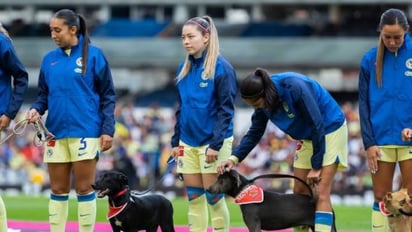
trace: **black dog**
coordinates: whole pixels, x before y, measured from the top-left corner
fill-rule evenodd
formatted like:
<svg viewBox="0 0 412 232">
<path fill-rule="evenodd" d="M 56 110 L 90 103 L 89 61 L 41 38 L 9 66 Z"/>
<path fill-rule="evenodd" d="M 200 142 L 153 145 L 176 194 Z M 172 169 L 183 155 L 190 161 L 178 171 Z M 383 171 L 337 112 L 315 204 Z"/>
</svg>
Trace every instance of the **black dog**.
<svg viewBox="0 0 412 232">
<path fill-rule="evenodd" d="M 311 195 L 299 194 L 284 194 L 273 192 L 263 191 L 263 197 L 261 202 L 240 204 L 243 219 L 249 230 L 255 232 L 263 230 L 273 230 L 284 229 L 299 226 L 309 226 L 314 232 L 314 224 L 316 200 L 309 185 L 302 180 L 294 176 L 282 174 L 270 174 L 259 176 L 250 181 L 233 169 L 218 176 L 217 181 L 206 190 L 212 193 L 224 193 L 236 199 L 238 199 L 243 190 L 251 185 L 253 181 L 259 178 L 294 178 L 299 180 L 307 186 Z M 253 189 L 252 193 L 247 194 L 258 195 L 259 190 Z M 333 225 L 332 232 L 336 231 L 335 222 Z"/>
<path fill-rule="evenodd" d="M 156 232 L 159 225 L 163 232 L 174 232 L 173 215 L 173 207 L 171 202 L 166 198 L 160 195 L 154 194 L 141 196 L 137 196 L 129 191 L 128 186 L 128 180 L 126 176 L 120 172 L 110 171 L 105 173 L 92 185 L 93 189 L 97 191 L 97 196 L 101 198 L 108 195 L 109 207 L 108 217 L 113 231 L 118 232 L 122 231 L 129 232 L 135 232 L 139 230 L 144 230 L 152 232 Z"/>
</svg>

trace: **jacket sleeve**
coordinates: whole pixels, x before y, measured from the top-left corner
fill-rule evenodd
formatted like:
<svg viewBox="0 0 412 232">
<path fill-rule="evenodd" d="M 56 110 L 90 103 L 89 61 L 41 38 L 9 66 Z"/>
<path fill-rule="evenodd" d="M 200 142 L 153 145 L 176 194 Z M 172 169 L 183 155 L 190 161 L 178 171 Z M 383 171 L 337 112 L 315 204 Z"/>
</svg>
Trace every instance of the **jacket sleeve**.
<svg viewBox="0 0 412 232">
<path fill-rule="evenodd" d="M 96 66 L 97 70 L 95 80 L 96 90 L 100 97 L 100 109 L 103 115 L 103 122 L 101 132 L 103 134 L 109 135 L 113 137 L 115 129 L 115 121 L 114 117 L 115 103 L 115 91 L 111 71 L 108 63 L 106 59 L 103 54 L 100 54 L 100 64 Z"/>
<path fill-rule="evenodd" d="M 42 68 L 41 67 L 38 81 L 38 96 L 36 102 L 33 103 L 31 107 L 32 108 L 36 109 L 40 115 L 43 115 L 48 108 L 48 99 L 49 91 L 45 78 L 44 73 Z"/>
<path fill-rule="evenodd" d="M 171 138 L 171 145 L 172 147 L 176 147 L 179 145 L 180 135 L 180 119 L 179 121 L 180 114 L 181 98 L 179 93 L 178 95 L 178 105 L 175 114 L 175 122 L 174 133 Z"/>
<path fill-rule="evenodd" d="M 313 149 L 313 154 L 311 158 L 311 165 L 313 169 L 321 169 L 325 152 L 326 141 L 325 138 L 325 130 L 323 120 L 319 106 L 314 96 L 315 93 L 313 91 L 309 86 L 305 84 L 300 84 L 300 88 L 296 88 L 294 92 L 296 99 L 298 99 L 297 103 L 297 107 L 303 112 L 304 116 L 303 120 L 311 127 L 313 132 L 311 136 L 312 145 Z"/>
<path fill-rule="evenodd" d="M 17 54 L 11 43 L 11 41 L 7 40 L 9 43 L 6 50 L 2 53 L 1 64 L 4 70 L 13 77 L 13 85 L 14 87 L 11 98 L 11 101 L 5 113 L 9 118 L 14 119 L 18 112 L 22 104 L 24 99 L 24 95 L 28 87 L 28 74 L 24 66 L 17 55 Z"/>
<path fill-rule="evenodd" d="M 253 148 L 258 144 L 264 133 L 266 129 L 267 123 L 269 119 L 264 112 L 263 109 L 256 109 L 252 116 L 252 124 L 245 136 L 242 138 L 239 144 L 233 151 L 233 155 L 237 157 L 239 162 L 240 162 L 246 158 L 246 157 Z"/>
<path fill-rule="evenodd" d="M 224 140 L 230 126 L 233 122 L 234 113 L 234 109 L 237 91 L 237 80 L 235 72 L 232 70 L 227 70 L 223 74 L 215 79 L 215 89 L 218 107 L 217 120 L 214 126 L 213 133 L 213 137 L 210 143 L 209 147 L 217 151 L 221 149 Z"/>
<path fill-rule="evenodd" d="M 366 149 L 376 144 L 372 127 L 370 120 L 369 94 L 369 90 L 370 74 L 369 70 L 367 68 L 366 60 L 362 60 L 361 68 L 360 68 L 358 85 L 359 107 L 359 112 L 361 131 L 364 148 Z"/>
</svg>

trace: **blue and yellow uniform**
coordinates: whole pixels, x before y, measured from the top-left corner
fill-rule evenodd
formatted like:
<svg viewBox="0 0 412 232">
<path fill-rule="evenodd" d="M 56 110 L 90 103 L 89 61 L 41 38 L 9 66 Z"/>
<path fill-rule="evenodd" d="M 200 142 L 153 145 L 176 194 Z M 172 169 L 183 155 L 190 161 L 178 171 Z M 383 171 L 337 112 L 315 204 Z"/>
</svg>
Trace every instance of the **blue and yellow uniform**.
<svg viewBox="0 0 412 232">
<path fill-rule="evenodd" d="M 48 53 L 44 58 L 41 65 L 38 84 L 39 92 L 39 96 L 36 102 L 32 106 L 42 115 L 48 110 L 46 122 L 46 126 L 50 132 L 54 134 L 56 139 L 69 138 L 97 138 L 104 133 L 113 137 L 115 120 L 114 121 L 115 93 L 110 68 L 106 59 L 102 52 L 99 48 L 89 44 L 89 48 L 87 64 L 87 69 L 84 75 L 82 73 L 82 51 L 83 37 L 79 35 L 79 40 L 78 45 L 72 46 L 70 54 L 67 54 L 62 48 L 58 48 Z"/>
<path fill-rule="evenodd" d="M 42 116 L 47 110 L 46 127 L 56 137 L 45 145 L 44 161 L 56 171 L 58 167 L 68 167 L 75 166 L 77 162 L 82 161 L 85 165 L 90 160 L 97 159 L 101 151 L 101 141 L 102 135 L 113 137 L 115 124 L 114 116 L 115 102 L 115 92 L 110 69 L 107 61 L 101 50 L 89 43 L 85 72 L 83 72 L 83 36 L 79 35 L 77 44 L 68 49 L 58 48 L 46 54 L 41 64 L 38 84 L 39 94 L 36 102 L 31 106 Z M 49 220 L 52 231 L 64 231 L 68 211 L 68 192 L 57 193 L 52 190 L 49 203 Z M 94 226 L 96 214 L 96 198 L 95 191 L 82 194 L 77 193 L 79 226 L 79 231 L 92 231 Z M 78 178 L 76 174 L 79 170 L 69 170 Z M 89 170 L 94 172 L 95 168 L 93 165 Z M 67 169 L 60 168 L 60 170 L 66 171 Z"/>
<path fill-rule="evenodd" d="M 279 128 L 294 139 L 299 140 L 303 142 L 301 149 L 297 151 L 294 164 L 295 167 L 309 169 L 319 169 L 323 166 L 336 162 L 343 168 L 347 166 L 347 150 L 346 145 L 347 137 L 345 117 L 340 107 L 329 93 L 315 81 L 301 74 L 292 72 L 285 72 L 272 75 L 271 77 L 281 102 L 281 108 L 272 113 L 267 110 L 262 108 L 256 109 L 252 117 L 252 124 L 246 135 L 242 139 L 239 145 L 234 150 L 235 162 L 242 161 L 257 144 L 263 135 L 267 124 L 269 120 Z M 334 141 L 329 145 L 327 139 L 327 135 L 334 135 L 335 132 L 340 132 L 336 135 L 343 138 L 341 141 Z M 339 146 L 335 143 L 338 142 Z"/>
<path fill-rule="evenodd" d="M 172 137 L 171 141 L 172 147 L 176 147 L 180 145 L 184 147 L 200 147 L 204 155 L 207 146 L 219 152 L 218 161 L 227 159 L 231 152 L 231 146 L 233 139 L 233 128 L 234 104 L 237 92 L 237 85 L 236 74 L 230 63 L 222 56 L 218 56 L 214 77 L 202 77 L 204 59 L 204 55 L 200 58 L 195 59 L 193 56 L 189 56 L 193 65 L 191 70 L 186 77 L 177 80 L 177 86 L 179 94 L 179 107 L 176 113 L 176 118 L 175 133 Z M 208 165 L 204 164 L 204 156 L 193 155 L 197 161 L 191 161 L 179 159 L 178 166 L 178 171 L 182 173 L 216 173 L 216 168 L 210 166 L 220 162 Z M 182 66 L 180 66 L 177 73 L 179 73 Z M 185 164 L 190 161 L 190 165 Z M 207 169 L 202 168 L 206 165 Z M 223 147 L 224 141 L 226 145 Z M 185 148 L 185 152 L 189 150 Z"/>
<path fill-rule="evenodd" d="M 403 43 L 395 52 L 389 51 L 386 47 L 383 52 L 382 71 L 381 77 L 382 83 L 379 87 L 376 78 L 376 65 L 378 48 L 375 47 L 366 52 L 362 59 L 359 74 L 359 112 L 362 138 L 365 150 L 367 150 L 371 153 L 375 150 L 379 152 L 379 156 L 375 159 L 382 162 L 387 167 L 380 167 L 380 176 L 375 175 L 375 171 L 371 170 L 374 189 L 375 200 L 372 207 L 372 231 L 383 231 L 387 224 L 387 218 L 380 211 L 379 202 L 385 193 L 392 190 L 392 181 L 396 163 L 411 160 L 412 142 L 402 141 L 401 133 L 402 129 L 411 127 L 412 115 L 408 110 L 411 106 L 412 98 L 412 42 L 408 33 L 405 33 Z M 410 166 L 406 163 L 401 165 L 401 172 L 408 172 Z M 402 173 L 403 181 L 407 182 L 409 177 Z"/>
<path fill-rule="evenodd" d="M 382 80 L 383 84 L 379 88 L 375 79 L 376 73 L 376 63 L 377 47 L 373 48 L 366 53 L 362 59 L 359 75 L 359 109 L 362 137 L 365 149 L 373 145 L 384 146 L 392 145 L 403 146 L 411 146 L 412 142 L 404 142 L 401 138 L 400 133 L 403 129 L 411 126 L 412 118 L 412 114 L 404 112 L 410 107 L 412 100 L 412 61 L 412 42 L 410 36 L 406 33 L 404 43 L 396 53 L 385 50 L 384 54 Z"/>
<path fill-rule="evenodd" d="M 233 138 L 233 128 L 234 104 L 237 92 L 237 83 L 236 74 L 230 63 L 222 56 L 217 57 L 214 76 L 203 76 L 205 57 L 205 51 L 199 59 L 189 55 L 189 59 L 191 63 L 191 68 L 187 75 L 180 79 L 177 79 L 177 86 L 179 94 L 179 107 L 176 112 L 176 118 L 175 133 L 172 137 L 171 141 L 172 147 L 179 147 L 179 154 L 177 163 L 177 172 L 185 174 L 216 174 L 217 170 L 216 165 L 230 156 L 232 148 Z M 208 214 L 207 209 L 209 208 L 214 231 L 229 231 L 229 215 L 223 194 L 212 194 L 204 190 L 205 187 L 191 186 L 186 187 L 189 203 L 189 211 L 188 211 L 190 231 L 195 232 L 201 232 L 206 231 L 208 220 Z M 217 161 L 211 163 L 206 163 L 206 153 L 208 148 L 218 151 Z M 182 68 L 182 64 L 178 70 L 179 74 Z"/>
</svg>

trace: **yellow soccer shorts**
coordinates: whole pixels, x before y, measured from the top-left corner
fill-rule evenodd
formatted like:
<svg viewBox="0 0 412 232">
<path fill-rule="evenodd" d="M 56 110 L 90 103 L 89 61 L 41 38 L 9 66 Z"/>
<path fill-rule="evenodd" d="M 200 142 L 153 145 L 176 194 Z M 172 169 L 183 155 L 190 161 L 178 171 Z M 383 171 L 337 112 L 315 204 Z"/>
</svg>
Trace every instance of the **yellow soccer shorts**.
<svg viewBox="0 0 412 232">
<path fill-rule="evenodd" d="M 88 160 L 98 158 L 100 153 L 100 138 L 65 138 L 61 139 L 48 141 L 45 147 L 44 162 L 47 163 L 61 163 L 74 162 L 84 160 Z"/>
<path fill-rule="evenodd" d="M 381 157 L 378 159 L 381 161 L 393 163 L 400 162 L 406 160 L 412 159 L 412 146 L 380 146 L 379 148 L 381 153 Z"/>
<path fill-rule="evenodd" d="M 217 165 L 228 158 L 231 155 L 232 151 L 233 137 L 228 137 L 230 138 L 225 139 L 223 144 L 218 154 L 218 159 L 213 163 L 205 163 L 205 155 L 208 145 L 201 146 L 195 147 L 190 146 L 180 141 L 179 150 L 179 154 L 177 162 L 177 172 L 186 174 L 203 173 L 217 173 Z"/>
<path fill-rule="evenodd" d="M 342 126 L 335 131 L 330 133 L 325 136 L 325 154 L 324 154 L 322 166 L 327 166 L 337 162 L 339 163 L 338 168 L 341 170 L 346 169 L 348 165 L 348 134 L 346 121 Z M 311 158 L 313 154 L 313 150 L 312 141 L 308 140 L 301 140 L 298 144 L 297 149 L 293 166 L 296 168 L 307 169 L 311 169 Z"/>
</svg>

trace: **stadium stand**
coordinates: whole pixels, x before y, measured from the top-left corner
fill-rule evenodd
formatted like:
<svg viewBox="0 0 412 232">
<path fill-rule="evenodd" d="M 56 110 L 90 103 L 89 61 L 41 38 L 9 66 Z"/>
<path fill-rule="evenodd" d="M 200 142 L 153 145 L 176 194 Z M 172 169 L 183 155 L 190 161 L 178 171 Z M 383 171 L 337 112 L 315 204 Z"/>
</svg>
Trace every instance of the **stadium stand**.
<svg viewBox="0 0 412 232">
<path fill-rule="evenodd" d="M 159 35 L 171 22 L 158 22 L 152 19 L 140 20 L 134 21 L 136 20 L 122 19 L 111 19 L 106 22 L 95 27 L 92 33 L 92 37 L 119 37 L 123 38 L 128 37 L 155 37 Z"/>
</svg>

